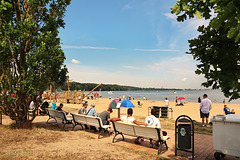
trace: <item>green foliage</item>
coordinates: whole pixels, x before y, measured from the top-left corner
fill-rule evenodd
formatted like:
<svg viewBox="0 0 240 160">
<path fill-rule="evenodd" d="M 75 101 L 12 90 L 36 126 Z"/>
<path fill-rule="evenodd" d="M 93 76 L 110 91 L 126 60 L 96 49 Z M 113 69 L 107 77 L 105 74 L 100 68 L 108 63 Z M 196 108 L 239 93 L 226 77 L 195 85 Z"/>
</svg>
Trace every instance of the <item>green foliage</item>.
<svg viewBox="0 0 240 160">
<path fill-rule="evenodd" d="M 240 98 L 239 92 L 240 90 L 240 86 L 239 81 L 240 77 L 239 72 L 240 74 L 240 60 L 240 50 L 239 46 L 240 38 L 240 0 L 228 0 L 230 1 L 222 0 L 178 0 L 176 4 L 172 8 L 172 13 L 177 14 L 177 21 L 184 21 L 188 18 L 201 17 L 201 16 L 206 19 L 210 19 L 210 23 L 209 26 L 201 26 L 197 29 L 201 34 L 196 38 L 192 40 L 189 40 L 190 45 L 190 52 L 187 54 L 192 54 L 195 60 L 201 62 L 197 65 L 198 69 L 194 72 L 197 74 L 203 74 L 207 80 L 207 81 L 201 84 L 206 87 L 211 87 L 214 89 L 221 88 L 221 89 L 226 97 L 230 97 L 230 100 Z M 213 13 L 214 11 L 214 15 L 210 15 Z"/>
<path fill-rule="evenodd" d="M 18 122 L 22 123 L 27 121 L 27 112 L 30 101 L 45 90 L 50 83 L 55 82 L 55 84 L 60 85 L 66 81 L 67 68 L 63 65 L 65 57 L 60 45 L 60 39 L 58 36 L 58 29 L 64 26 L 63 18 L 67 7 L 70 3 L 70 0 L 20 0 L 22 1 L 14 0 L 1 0 L 0 3 L 0 71 L 1 75 L 0 84 L 0 106 L 3 106 L 5 114 L 9 115 L 10 117 Z M 11 97 L 11 95 L 15 95 L 15 97 Z"/>
<path fill-rule="evenodd" d="M 115 84 L 102 84 L 102 85 L 95 90 L 95 91 L 99 91 L 101 88 L 101 91 L 128 91 L 145 90 L 158 90 L 156 91 L 163 90 L 179 90 L 177 89 L 167 89 L 151 88 L 144 88 L 129 86 L 123 86 Z M 98 84 L 90 83 L 82 83 L 74 82 L 70 82 L 69 84 L 70 90 L 82 90 L 90 91 L 95 88 Z M 66 82 L 65 84 L 59 87 L 57 88 L 65 91 L 68 90 L 68 85 Z"/>
</svg>

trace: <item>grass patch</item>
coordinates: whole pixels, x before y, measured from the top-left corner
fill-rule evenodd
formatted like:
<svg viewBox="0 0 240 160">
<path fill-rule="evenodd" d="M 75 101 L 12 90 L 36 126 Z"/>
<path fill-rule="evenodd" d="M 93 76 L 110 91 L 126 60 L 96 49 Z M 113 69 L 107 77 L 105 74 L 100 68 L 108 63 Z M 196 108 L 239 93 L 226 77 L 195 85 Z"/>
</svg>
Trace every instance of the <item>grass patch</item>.
<svg viewBox="0 0 240 160">
<path fill-rule="evenodd" d="M 143 151 L 136 150 L 128 147 L 123 146 L 116 144 L 120 150 L 123 150 L 129 153 L 133 153 L 138 155 L 141 157 L 138 159 L 144 159 L 142 160 L 148 159 L 163 160 L 170 160 L 164 157 L 162 157 L 156 154 L 153 154 Z M 112 145 L 112 143 L 108 143 L 108 145 Z"/>
<path fill-rule="evenodd" d="M 201 122 L 196 122 L 195 120 L 194 125 L 194 133 L 209 135 L 212 135 L 212 126 L 208 127 L 203 127 L 201 126 Z M 175 120 L 173 119 L 164 118 L 160 118 L 161 127 L 162 127 L 164 131 L 164 129 L 175 130 Z M 145 118 L 147 117 L 139 116 L 135 116 L 136 120 L 143 122 L 145 122 Z"/>
</svg>

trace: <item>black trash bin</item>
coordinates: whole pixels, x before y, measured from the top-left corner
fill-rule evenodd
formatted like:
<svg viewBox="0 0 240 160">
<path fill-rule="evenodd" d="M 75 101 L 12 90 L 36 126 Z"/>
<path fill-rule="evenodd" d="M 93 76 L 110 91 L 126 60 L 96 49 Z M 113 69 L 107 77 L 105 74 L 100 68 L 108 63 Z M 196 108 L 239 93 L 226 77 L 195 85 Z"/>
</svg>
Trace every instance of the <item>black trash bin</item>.
<svg viewBox="0 0 240 160">
<path fill-rule="evenodd" d="M 67 101 L 68 105 L 70 102 L 70 100 L 68 98 Z"/>
<path fill-rule="evenodd" d="M 162 106 L 153 106 L 153 107 L 156 111 L 156 117 L 159 118 L 168 118 L 168 107 Z"/>
<path fill-rule="evenodd" d="M 161 111 L 161 117 L 159 118 L 168 118 L 168 107 L 160 107 Z"/>
<path fill-rule="evenodd" d="M 178 127 L 178 148 L 183 149 L 190 149 L 191 147 L 191 124 L 189 124 L 190 121 L 187 119 L 183 118 L 178 121 L 180 122 L 185 122 L 182 124 L 179 124 Z M 185 125 L 184 123 L 186 122 L 187 122 Z"/>
<path fill-rule="evenodd" d="M 192 153 L 192 159 L 194 159 L 194 125 L 193 121 L 189 116 L 185 115 L 182 115 L 178 117 L 175 122 L 175 156 L 177 156 L 177 151 L 179 150 L 188 152 Z"/>
<path fill-rule="evenodd" d="M 153 107 L 156 111 L 156 115 L 154 115 L 158 118 L 160 118 L 159 113 L 160 111 L 160 107 L 158 106 L 153 106 Z"/>
</svg>

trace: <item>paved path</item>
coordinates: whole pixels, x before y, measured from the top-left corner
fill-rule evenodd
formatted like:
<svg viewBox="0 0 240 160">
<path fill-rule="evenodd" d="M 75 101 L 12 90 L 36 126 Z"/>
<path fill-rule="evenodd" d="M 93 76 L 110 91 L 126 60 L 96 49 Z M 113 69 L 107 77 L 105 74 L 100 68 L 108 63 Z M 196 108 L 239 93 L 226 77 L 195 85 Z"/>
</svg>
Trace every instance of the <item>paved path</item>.
<svg viewBox="0 0 240 160">
<path fill-rule="evenodd" d="M 195 146 L 195 159 L 198 160 L 205 160 L 203 159 L 214 160 L 213 137 L 210 135 L 195 134 L 195 138 L 194 139 L 195 143 L 194 148 Z M 180 151 L 178 151 L 178 156 L 175 156 L 175 131 L 171 130 L 166 130 L 168 134 L 171 138 L 167 142 L 169 149 L 165 151 L 165 146 L 163 146 L 163 152 L 159 155 L 170 159 L 180 159 L 182 160 L 187 159 L 191 159 L 191 153 L 184 152 Z M 121 135 L 117 135 L 116 139 L 114 144 L 132 148 L 136 150 L 153 153 L 153 154 L 157 154 L 157 149 L 149 148 L 149 141 L 146 139 L 139 145 L 132 143 L 135 138 L 135 137 L 128 136 L 124 136 L 126 141 L 122 141 L 122 139 Z M 98 134 L 99 133 L 94 133 L 90 131 L 78 130 L 81 128 L 76 126 L 75 130 L 81 132 L 83 132 L 96 138 L 97 140 Z M 104 134 L 104 138 L 98 139 L 104 143 L 112 143 L 113 134 L 109 137 L 105 135 Z M 34 121 L 34 123 L 42 122 L 46 122 L 48 118 L 47 116 L 38 116 Z M 12 121 L 4 115 L 3 120 L 3 125 L 10 124 Z M 223 160 L 225 159 L 230 160 L 240 160 L 234 157 L 230 156 L 227 155 Z M 72 129 L 72 125 L 66 125 L 67 130 L 68 129 Z"/>
</svg>

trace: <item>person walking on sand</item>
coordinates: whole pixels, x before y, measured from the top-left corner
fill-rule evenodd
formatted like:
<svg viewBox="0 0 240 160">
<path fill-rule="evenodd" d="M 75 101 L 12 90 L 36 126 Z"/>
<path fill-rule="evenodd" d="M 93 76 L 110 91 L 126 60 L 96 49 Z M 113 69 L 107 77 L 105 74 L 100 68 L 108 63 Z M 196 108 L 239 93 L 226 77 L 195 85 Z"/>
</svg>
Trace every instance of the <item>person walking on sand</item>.
<svg viewBox="0 0 240 160">
<path fill-rule="evenodd" d="M 168 107 L 169 106 L 169 102 L 167 98 L 166 97 L 164 101 L 165 103 L 165 107 Z"/>
<path fill-rule="evenodd" d="M 200 116 L 202 119 L 202 126 L 205 126 L 204 122 L 204 118 L 206 118 L 206 126 L 209 127 L 208 120 L 210 111 L 212 108 L 212 103 L 210 99 L 209 101 L 207 94 L 204 94 L 203 96 L 203 100 L 201 101 L 200 108 Z"/>
</svg>

